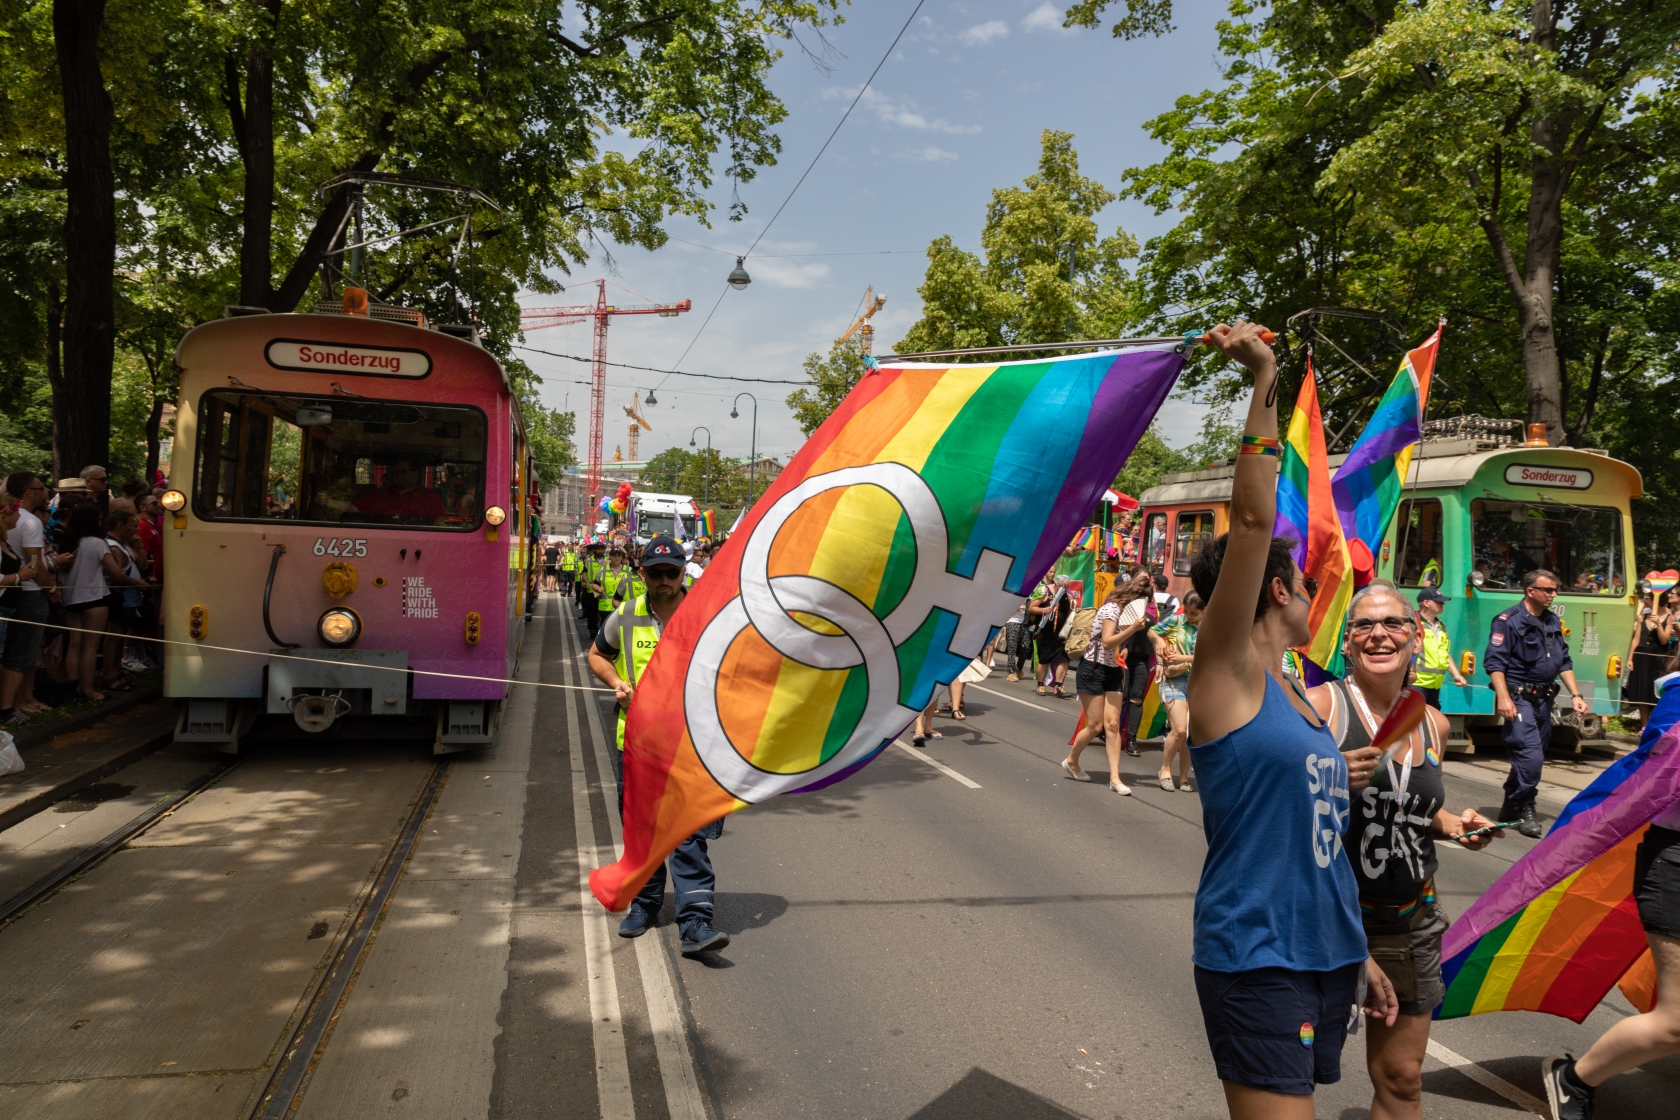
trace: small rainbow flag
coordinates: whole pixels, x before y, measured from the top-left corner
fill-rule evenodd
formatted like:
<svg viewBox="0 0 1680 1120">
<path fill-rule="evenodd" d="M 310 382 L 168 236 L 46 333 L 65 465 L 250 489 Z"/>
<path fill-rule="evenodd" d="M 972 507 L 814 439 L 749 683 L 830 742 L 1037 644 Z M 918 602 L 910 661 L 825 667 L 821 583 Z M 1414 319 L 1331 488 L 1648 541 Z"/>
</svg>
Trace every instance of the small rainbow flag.
<svg viewBox="0 0 1680 1120">
<path fill-rule="evenodd" d="M 1088 524 L 1076 533 L 1072 541 L 1072 547 L 1078 551 L 1092 547 L 1095 537 L 1096 527 Z"/>
<path fill-rule="evenodd" d="M 1611 766 L 1568 804 L 1545 838 L 1511 867 L 1446 933 L 1443 948 L 1446 997 L 1435 1017 L 1453 1018 L 1504 1010 L 1540 1011 L 1582 1022 L 1618 981 L 1629 1001 L 1648 1012 L 1655 999 L 1655 972 L 1632 892 L 1635 851 L 1650 821 L 1680 798 L 1680 688 L 1667 688 L 1653 710 L 1638 749 Z"/>
<path fill-rule="evenodd" d="M 590 875 L 591 890 L 609 910 L 623 910 L 656 867 L 691 833 L 737 809 L 786 793 L 823 788 L 859 770 L 902 733 L 935 693 L 964 670 L 1052 565 L 1114 478 L 1177 379 L 1185 358 L 1177 346 L 1164 344 L 1038 361 L 946 366 L 886 363 L 864 376 L 759 499 L 665 628 L 628 712 L 625 743 L 624 857 Z"/>
<path fill-rule="evenodd" d="M 709 539 L 715 538 L 716 532 L 716 521 L 714 509 L 706 509 L 700 516 L 700 535 Z"/>
<path fill-rule="evenodd" d="M 1277 488 L 1277 512 L 1273 535 L 1288 537 L 1297 542 L 1293 555 L 1305 574 L 1318 580 L 1318 592 L 1309 611 L 1312 638 L 1300 651 L 1304 657 L 1332 676 L 1341 675 L 1341 633 L 1353 591 L 1352 566 L 1335 503 L 1312 358 L 1309 352 L 1305 376 L 1300 388 L 1281 455 Z"/>
<path fill-rule="evenodd" d="M 1334 501 L 1346 540 L 1361 540 L 1373 557 L 1378 554 L 1383 536 L 1399 505 L 1401 491 L 1415 447 L 1421 436 L 1421 420 L 1427 405 L 1431 378 L 1445 321 L 1426 342 L 1405 354 L 1399 370 L 1355 444 L 1332 478 Z"/>
</svg>

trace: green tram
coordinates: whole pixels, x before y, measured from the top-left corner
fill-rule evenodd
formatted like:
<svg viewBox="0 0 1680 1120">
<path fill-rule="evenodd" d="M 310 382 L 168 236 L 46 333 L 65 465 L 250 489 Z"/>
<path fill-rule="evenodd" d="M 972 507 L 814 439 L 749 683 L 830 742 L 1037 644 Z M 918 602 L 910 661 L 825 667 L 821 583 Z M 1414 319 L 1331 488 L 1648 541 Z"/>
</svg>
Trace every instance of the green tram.
<svg viewBox="0 0 1680 1120">
<path fill-rule="evenodd" d="M 1440 701 L 1452 727 L 1449 749 L 1472 754 L 1477 741 L 1497 741 L 1499 723 L 1490 682 L 1480 663 L 1493 617 L 1521 601 L 1520 578 L 1539 566 L 1558 574 L 1561 590 L 1552 609 L 1561 616 L 1580 689 L 1592 706 L 1589 715 L 1577 716 L 1565 705 L 1556 709 L 1553 747 L 1610 750 L 1603 719 L 1620 711 L 1621 678 L 1638 608 L 1630 504 L 1644 493 L 1637 469 L 1599 450 L 1524 444 L 1519 422 L 1462 417 L 1428 423 L 1411 465 L 1400 505 L 1376 558 L 1376 573 L 1410 593 L 1433 584 L 1450 600 L 1442 617 L 1451 637 L 1453 656 L 1468 682 L 1463 688 L 1446 679 Z M 1227 460 L 1200 471 L 1170 474 L 1140 497 L 1141 553 L 1151 570 L 1168 574 L 1174 595 L 1188 591 L 1190 562 L 1204 544 L 1226 530 L 1233 465 Z"/>
</svg>

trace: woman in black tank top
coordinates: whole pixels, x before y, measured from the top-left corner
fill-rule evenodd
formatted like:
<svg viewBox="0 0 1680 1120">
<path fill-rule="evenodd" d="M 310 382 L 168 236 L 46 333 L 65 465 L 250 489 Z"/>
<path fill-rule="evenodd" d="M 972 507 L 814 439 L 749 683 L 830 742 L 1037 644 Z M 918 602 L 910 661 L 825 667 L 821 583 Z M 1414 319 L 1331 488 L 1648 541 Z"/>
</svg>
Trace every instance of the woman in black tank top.
<svg viewBox="0 0 1680 1120">
<path fill-rule="evenodd" d="M 1359 886 L 1360 904 L 1370 951 L 1394 984 L 1401 1012 L 1392 1027 L 1373 1019 L 1367 1039 L 1367 1066 L 1375 1089 L 1372 1116 L 1421 1116 L 1421 1073 L 1432 1013 L 1445 995 L 1441 974 L 1441 942 L 1449 921 L 1435 900 L 1436 839 L 1451 839 L 1472 850 L 1484 847 L 1500 832 L 1465 838 L 1464 834 L 1494 824 L 1469 808 L 1458 815 L 1446 810 L 1442 761 L 1448 723 L 1440 711 L 1430 707 L 1423 722 L 1386 762 L 1377 762 L 1369 780 L 1352 789 L 1351 817 L 1344 850 Z M 1421 640 L 1414 606 L 1391 586 L 1372 584 L 1358 592 L 1349 608 L 1346 645 L 1347 678 L 1311 688 L 1308 695 L 1351 765 L 1362 759 L 1369 766 L 1379 755 L 1372 738 L 1407 683 Z"/>
</svg>

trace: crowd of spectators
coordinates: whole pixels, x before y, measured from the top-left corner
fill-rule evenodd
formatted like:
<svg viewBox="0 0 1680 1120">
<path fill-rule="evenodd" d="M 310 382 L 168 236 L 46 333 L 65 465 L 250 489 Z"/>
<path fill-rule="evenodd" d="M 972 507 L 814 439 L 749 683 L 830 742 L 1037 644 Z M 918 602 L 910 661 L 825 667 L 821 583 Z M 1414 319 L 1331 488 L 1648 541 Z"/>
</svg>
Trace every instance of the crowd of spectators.
<svg viewBox="0 0 1680 1120">
<path fill-rule="evenodd" d="M 60 705 L 78 700 L 103 701 L 108 692 L 132 689 L 134 675 L 156 667 L 150 640 L 158 636 L 158 594 L 162 581 L 161 478 L 153 485 L 131 477 L 114 494 L 106 468 L 94 465 L 54 484 L 27 470 L 7 475 L 0 497 L 0 650 L 0 727 L 13 730 Z"/>
</svg>

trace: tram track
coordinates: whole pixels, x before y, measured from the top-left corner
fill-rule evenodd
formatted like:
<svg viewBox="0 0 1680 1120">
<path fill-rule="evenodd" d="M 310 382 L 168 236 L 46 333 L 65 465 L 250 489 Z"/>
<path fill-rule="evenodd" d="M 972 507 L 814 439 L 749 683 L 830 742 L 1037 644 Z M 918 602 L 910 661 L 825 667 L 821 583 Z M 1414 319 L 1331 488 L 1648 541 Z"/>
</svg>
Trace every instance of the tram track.
<svg viewBox="0 0 1680 1120">
<path fill-rule="evenodd" d="M 283 1120 L 296 1112 L 330 1039 L 332 1028 L 347 1002 L 370 947 L 370 943 L 402 875 L 420 841 L 424 825 L 436 803 L 450 768 L 450 762 L 440 761 L 433 765 L 371 887 L 363 896 L 355 918 L 341 936 L 340 943 L 306 1008 L 278 1053 L 282 1054 L 251 1114 L 251 1120 Z"/>
<path fill-rule="evenodd" d="M 190 798 L 239 765 L 240 760 L 229 760 L 211 768 L 160 800 L 151 807 L 105 836 L 85 851 L 65 862 L 0 905 L 0 932 L 37 904 L 45 900 L 69 881 L 89 870 L 179 807 Z"/>
</svg>

